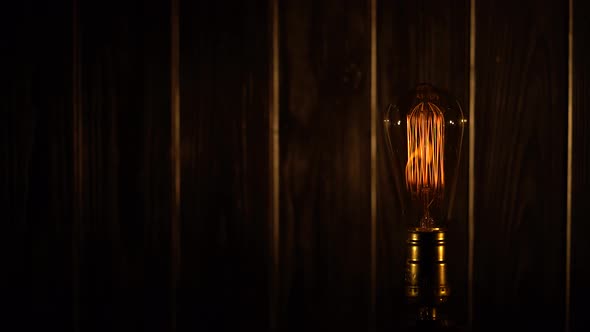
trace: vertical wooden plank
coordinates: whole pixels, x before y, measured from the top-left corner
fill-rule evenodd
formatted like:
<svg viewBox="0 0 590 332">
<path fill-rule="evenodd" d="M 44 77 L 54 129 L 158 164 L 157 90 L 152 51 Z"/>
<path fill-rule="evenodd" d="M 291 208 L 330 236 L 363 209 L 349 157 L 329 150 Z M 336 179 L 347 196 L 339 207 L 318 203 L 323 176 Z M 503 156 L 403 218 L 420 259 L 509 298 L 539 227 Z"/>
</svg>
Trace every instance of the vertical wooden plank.
<svg viewBox="0 0 590 332">
<path fill-rule="evenodd" d="M 31 256 L 29 247 L 27 205 L 28 200 L 30 159 L 34 134 L 33 123 L 33 112 L 30 101 L 30 95 L 33 66 L 31 58 L 34 42 L 25 43 L 24 40 L 35 40 L 31 23 L 35 21 L 29 10 L 30 1 L 22 1 L 6 10 L 4 5 L 0 14 L 0 35 L 4 41 L 1 47 L 3 60 L 0 64 L 4 78 L 1 82 L 0 99 L 2 103 L 2 111 L 0 124 L 2 138 L 0 142 L 2 157 L 0 165 L 2 171 L 0 188 L 1 192 L 0 206 L 5 215 L 3 219 L 6 231 L 1 233 L 2 243 L 14 255 L 6 255 L 6 275 L 7 283 L 1 289 L 5 293 L 7 303 L 12 303 L 7 314 L 7 326 L 14 326 L 25 318 L 31 310 L 30 302 L 32 294 L 29 286 L 30 266 Z M 25 328 L 31 328 L 28 323 Z"/>
<path fill-rule="evenodd" d="M 2 327 L 6 329 L 33 330 L 48 328 L 63 331 L 71 331 L 71 252 L 70 241 L 72 216 L 70 206 L 72 195 L 71 162 L 72 158 L 71 121 L 71 1 L 64 1 L 53 5 L 27 0 L 14 3 L 2 3 L 0 11 L 0 23 L 2 87 L 0 91 L 1 122 L 0 195 L 0 206 L 3 229 L 1 238 L 3 257 L 2 269 L 6 280 L 2 284 L 4 308 Z"/>
<path fill-rule="evenodd" d="M 572 233 L 572 187 L 573 153 L 573 88 L 574 44 L 573 0 L 568 0 L 568 31 L 567 74 L 567 144 L 566 151 L 567 155 L 566 160 L 566 202 L 565 259 L 564 308 L 564 331 L 569 332 L 571 321 L 571 271 Z"/>
<path fill-rule="evenodd" d="M 377 167 L 378 163 L 377 156 L 377 152 L 378 148 L 377 143 L 378 132 L 377 127 L 381 125 L 378 109 L 378 91 L 377 84 L 378 80 L 377 67 L 377 54 L 378 50 L 377 39 L 377 29 L 378 25 L 377 18 L 377 0 L 369 0 L 369 6 L 370 28 L 370 38 L 371 42 L 370 49 L 370 134 L 370 194 L 370 217 L 371 221 L 370 234 L 370 288 L 369 311 L 369 327 L 368 331 L 372 332 L 377 330 L 377 227 Z"/>
<path fill-rule="evenodd" d="M 280 186 L 281 251 L 280 320 L 279 331 L 366 330 L 369 322 L 368 317 L 370 294 L 370 134 L 370 27 L 369 2 L 362 0 L 338 1 L 282 1 L 280 11 L 281 35 Z"/>
<path fill-rule="evenodd" d="M 456 97 L 462 106 L 465 118 L 468 111 L 468 92 L 469 2 L 462 0 L 446 2 L 424 0 L 420 1 L 379 1 L 378 36 L 379 108 L 381 114 L 401 96 L 418 83 L 427 82 L 446 90 Z M 378 197 L 378 222 L 377 301 L 379 330 L 389 330 L 407 326 L 407 314 L 405 310 L 404 285 L 407 229 L 412 221 L 404 219 L 402 204 L 396 192 L 394 180 L 385 145 L 382 123 L 377 127 L 379 136 Z M 467 230 L 468 194 L 467 185 L 468 147 L 464 138 L 455 203 L 451 211 L 452 220 L 448 222 L 448 237 L 449 277 L 452 294 L 449 307 L 449 318 L 454 325 L 465 325 L 467 317 L 467 253 L 468 245 Z"/>
<path fill-rule="evenodd" d="M 181 331 L 197 331 L 264 330 L 268 328 L 268 272 L 271 256 L 269 249 L 269 208 L 268 204 L 269 176 L 269 69 L 268 4 L 266 0 L 230 2 L 194 1 L 180 1 L 180 71 L 181 197 L 182 264 L 180 272 L 178 326 Z"/>
<path fill-rule="evenodd" d="M 72 125 L 71 138 L 72 136 L 72 196 L 71 205 L 72 214 L 71 237 L 70 241 L 72 252 L 71 251 L 72 264 L 71 268 L 72 286 L 72 330 L 76 332 L 80 331 L 80 277 L 81 273 L 80 266 L 81 234 L 81 227 L 83 207 L 83 177 L 82 173 L 83 167 L 83 159 L 82 146 L 83 136 L 81 118 L 82 120 L 82 100 L 80 42 L 80 9 L 79 0 L 72 0 L 72 105 L 72 111 L 71 115 Z"/>
<path fill-rule="evenodd" d="M 170 295 L 171 325 L 171 331 L 177 331 L 177 314 L 178 284 L 180 271 L 181 257 L 181 232 L 180 228 L 181 174 L 180 134 L 180 49 L 179 0 L 170 0 L 170 95 L 171 146 L 171 168 L 172 184 L 170 193 L 172 197 L 171 202 L 170 237 L 171 284 Z"/>
<path fill-rule="evenodd" d="M 138 103 L 143 111 L 139 113 L 139 118 L 143 118 L 143 129 L 140 135 L 143 149 L 142 155 L 137 182 L 142 197 L 141 210 L 136 212 L 144 218 L 142 239 L 144 260 L 144 275 L 145 283 L 138 300 L 142 303 L 142 330 L 147 331 L 169 331 L 172 325 L 170 299 L 171 285 L 170 280 L 171 252 L 172 248 L 170 232 L 173 230 L 170 225 L 174 200 L 170 194 L 170 189 L 177 179 L 171 177 L 170 150 L 173 137 L 171 133 L 173 120 L 170 107 L 172 95 L 170 78 L 171 10 L 169 1 L 153 0 L 141 0 L 136 4 L 141 13 L 139 24 L 141 47 L 136 58 L 141 60 L 142 79 L 140 96 L 142 100 Z"/>
<path fill-rule="evenodd" d="M 513 329 L 542 330 L 562 330 L 564 326 L 565 209 L 566 186 L 567 74 L 567 1 L 498 1 L 477 3 L 477 41 L 476 59 L 477 71 L 475 173 L 476 184 L 475 207 L 475 313 L 474 329 L 480 331 L 490 331 L 509 326 Z"/>
<path fill-rule="evenodd" d="M 587 18 L 587 14 L 590 13 L 590 5 L 587 1 L 574 0 L 573 5 L 573 88 L 573 102 L 572 141 L 572 150 L 567 152 L 572 153 L 571 231 L 572 238 L 570 298 L 571 316 L 570 331 L 584 331 L 588 328 L 590 321 L 587 311 L 590 289 L 587 284 L 590 279 L 590 268 L 588 264 L 590 257 L 590 243 L 587 238 L 590 228 L 588 221 L 590 214 L 590 163 L 590 65 L 587 60 L 590 56 L 590 46 L 587 41 L 587 37 L 590 33 L 590 23 Z"/>
<path fill-rule="evenodd" d="M 170 82 L 169 77 L 170 23 L 170 8 L 168 3 L 154 0 L 125 2 L 105 1 L 99 3 L 81 2 L 79 10 L 80 31 L 81 91 L 80 145 L 77 150 L 80 160 L 81 203 L 80 294 L 80 331 L 109 331 L 130 330 L 160 331 L 169 329 L 170 249 L 171 181 L 170 150 Z"/>
<path fill-rule="evenodd" d="M 280 33 L 279 0 L 270 0 L 268 5 L 269 13 L 269 52 L 270 56 L 269 87 L 269 177 L 269 223 L 270 237 L 269 248 L 271 255 L 271 263 L 269 267 L 269 331 L 277 331 L 279 322 L 278 312 L 279 296 L 280 268 L 280 152 L 280 135 L 279 130 L 280 108 Z"/>
<path fill-rule="evenodd" d="M 468 233 L 467 264 L 467 330 L 471 332 L 473 328 L 474 304 L 473 298 L 474 282 L 474 261 L 475 231 L 475 215 L 474 211 L 475 203 L 475 154 L 476 120 L 475 116 L 476 82 L 477 73 L 476 68 L 477 24 L 476 13 L 476 8 L 477 0 L 470 0 L 469 9 L 469 93 L 468 102 L 469 140 L 468 144 L 469 148 L 468 155 Z"/>
</svg>

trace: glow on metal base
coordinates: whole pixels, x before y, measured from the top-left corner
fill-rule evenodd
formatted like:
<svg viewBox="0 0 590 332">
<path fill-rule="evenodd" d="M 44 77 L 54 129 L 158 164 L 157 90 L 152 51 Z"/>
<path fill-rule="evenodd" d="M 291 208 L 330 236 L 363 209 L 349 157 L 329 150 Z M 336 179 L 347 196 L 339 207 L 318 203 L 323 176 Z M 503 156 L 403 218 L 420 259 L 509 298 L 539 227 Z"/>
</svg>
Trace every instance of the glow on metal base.
<svg viewBox="0 0 590 332">
<path fill-rule="evenodd" d="M 445 319 L 444 306 L 447 302 L 450 294 L 450 289 L 447 282 L 446 241 L 446 232 L 441 228 L 431 228 L 417 227 L 408 230 L 406 270 L 405 283 L 406 297 L 411 310 L 412 317 L 417 321 L 441 321 Z"/>
</svg>

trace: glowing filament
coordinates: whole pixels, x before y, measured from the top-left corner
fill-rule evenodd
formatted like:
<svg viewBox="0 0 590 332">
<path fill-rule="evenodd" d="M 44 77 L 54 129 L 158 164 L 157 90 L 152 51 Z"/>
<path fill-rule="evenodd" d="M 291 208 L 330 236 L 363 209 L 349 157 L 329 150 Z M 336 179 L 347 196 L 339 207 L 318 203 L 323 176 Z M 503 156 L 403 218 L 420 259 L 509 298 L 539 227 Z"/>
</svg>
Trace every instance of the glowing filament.
<svg viewBox="0 0 590 332">
<path fill-rule="evenodd" d="M 411 193 L 429 200 L 442 192 L 444 185 L 444 164 L 443 160 L 444 148 L 444 118 L 443 113 L 439 107 L 429 102 L 422 102 L 415 106 L 407 116 L 407 140 L 408 160 L 405 171 L 406 179 L 406 186 Z M 427 207 L 431 202 L 426 202 Z"/>
</svg>

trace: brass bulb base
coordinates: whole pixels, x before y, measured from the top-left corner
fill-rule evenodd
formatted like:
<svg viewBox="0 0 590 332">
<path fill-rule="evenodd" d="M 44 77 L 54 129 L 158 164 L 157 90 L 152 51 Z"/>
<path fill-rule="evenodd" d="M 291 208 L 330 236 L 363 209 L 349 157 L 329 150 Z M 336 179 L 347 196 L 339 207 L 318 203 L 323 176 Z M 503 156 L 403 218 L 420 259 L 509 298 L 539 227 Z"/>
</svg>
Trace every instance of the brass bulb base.
<svg viewBox="0 0 590 332">
<path fill-rule="evenodd" d="M 408 230 L 405 284 L 405 291 L 410 311 L 411 320 L 419 322 L 429 321 L 444 324 L 446 319 L 445 306 L 451 293 L 447 280 L 446 241 L 446 231 L 441 228 L 429 228 L 417 227 Z"/>
</svg>

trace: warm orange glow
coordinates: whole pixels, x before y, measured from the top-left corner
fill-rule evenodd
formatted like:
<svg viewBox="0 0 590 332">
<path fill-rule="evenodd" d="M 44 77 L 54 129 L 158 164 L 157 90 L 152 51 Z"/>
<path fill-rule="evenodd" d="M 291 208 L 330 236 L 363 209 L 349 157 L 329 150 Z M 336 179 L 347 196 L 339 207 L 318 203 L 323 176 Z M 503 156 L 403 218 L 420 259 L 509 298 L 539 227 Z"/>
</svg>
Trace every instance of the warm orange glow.
<svg viewBox="0 0 590 332">
<path fill-rule="evenodd" d="M 412 194 L 418 196 L 424 201 L 425 209 L 425 217 L 428 217 L 428 208 L 432 201 L 442 193 L 444 186 L 444 162 L 443 158 L 444 150 L 444 118 L 442 110 L 434 104 L 429 102 L 421 102 L 413 108 L 407 116 L 407 136 L 408 160 L 405 171 L 406 179 L 406 185 Z"/>
</svg>

